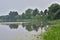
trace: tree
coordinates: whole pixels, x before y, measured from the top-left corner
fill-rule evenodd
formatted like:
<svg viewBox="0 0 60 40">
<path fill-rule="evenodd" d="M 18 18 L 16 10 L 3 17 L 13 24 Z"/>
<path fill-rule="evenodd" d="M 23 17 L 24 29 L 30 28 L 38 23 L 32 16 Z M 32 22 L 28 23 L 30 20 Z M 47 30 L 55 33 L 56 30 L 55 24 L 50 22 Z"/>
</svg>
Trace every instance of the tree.
<svg viewBox="0 0 60 40">
<path fill-rule="evenodd" d="M 35 15 L 39 14 L 39 11 L 36 7 L 33 11 L 33 16 L 37 16 Z"/>
<path fill-rule="evenodd" d="M 60 9 L 60 5 L 56 3 L 52 4 L 49 8 L 48 6 L 49 12 L 50 12 L 54 13 L 58 10 Z"/>
<path fill-rule="evenodd" d="M 16 11 L 10 11 L 9 15 L 12 16 L 17 16 L 18 14 L 18 12 Z"/>
<path fill-rule="evenodd" d="M 56 12 L 58 12 L 56 11 L 60 9 L 60 5 L 56 3 L 52 4 L 49 8 L 48 6 L 48 13 L 50 18 L 53 19 L 55 15 Z"/>
<path fill-rule="evenodd" d="M 45 16 L 46 14 L 47 16 L 48 11 L 46 8 L 44 11 Z"/>
<path fill-rule="evenodd" d="M 18 15 L 18 12 L 14 11 L 10 11 L 9 16 L 9 21 L 13 22 L 17 20 L 16 16 Z"/>
<path fill-rule="evenodd" d="M 25 19 L 25 15 L 26 14 L 22 13 L 22 19 Z"/>
<path fill-rule="evenodd" d="M 33 10 L 29 8 L 29 10 L 28 8 L 25 12 L 26 17 L 25 15 L 26 18 L 31 18 L 32 14 L 32 12 Z"/>
<path fill-rule="evenodd" d="M 54 18 L 55 19 L 60 19 L 60 10 L 58 10 L 55 15 Z"/>
<path fill-rule="evenodd" d="M 40 14 L 43 15 L 44 15 L 43 11 L 40 11 Z"/>
</svg>

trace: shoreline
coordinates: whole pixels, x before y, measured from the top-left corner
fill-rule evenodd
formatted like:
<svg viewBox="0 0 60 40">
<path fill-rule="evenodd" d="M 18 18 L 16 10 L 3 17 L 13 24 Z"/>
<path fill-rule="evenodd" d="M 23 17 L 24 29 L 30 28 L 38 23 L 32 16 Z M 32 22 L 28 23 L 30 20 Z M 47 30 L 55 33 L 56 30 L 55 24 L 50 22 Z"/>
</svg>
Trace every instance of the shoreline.
<svg viewBox="0 0 60 40">
<path fill-rule="evenodd" d="M 19 24 L 26 23 L 30 23 L 28 22 L 0 22 L 0 24 Z"/>
</svg>

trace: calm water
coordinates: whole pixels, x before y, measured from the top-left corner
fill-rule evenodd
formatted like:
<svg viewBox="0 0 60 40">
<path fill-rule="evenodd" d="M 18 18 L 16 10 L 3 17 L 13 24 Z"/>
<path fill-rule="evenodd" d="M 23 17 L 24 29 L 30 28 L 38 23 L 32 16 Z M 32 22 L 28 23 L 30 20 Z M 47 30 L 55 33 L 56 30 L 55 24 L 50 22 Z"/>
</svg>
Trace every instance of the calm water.
<svg viewBox="0 0 60 40">
<path fill-rule="evenodd" d="M 15 24 L 3 25 L 0 24 L 0 40 L 37 40 L 36 37 L 36 35 L 39 35 L 47 29 L 47 25 L 36 24 L 32 24 L 28 23 L 30 24 L 26 24 L 22 23 L 24 24 Z M 40 40 L 40 38 L 38 39 Z"/>
</svg>

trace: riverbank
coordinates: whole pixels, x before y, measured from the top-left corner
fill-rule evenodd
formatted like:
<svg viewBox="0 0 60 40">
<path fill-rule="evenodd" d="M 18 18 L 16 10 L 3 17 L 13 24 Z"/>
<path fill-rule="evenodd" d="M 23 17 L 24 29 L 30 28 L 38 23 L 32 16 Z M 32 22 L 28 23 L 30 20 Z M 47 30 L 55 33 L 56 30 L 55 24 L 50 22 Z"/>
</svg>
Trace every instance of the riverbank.
<svg viewBox="0 0 60 40">
<path fill-rule="evenodd" d="M 54 24 L 50 26 L 47 31 L 42 34 L 42 36 L 43 40 L 60 40 L 60 20 L 53 20 L 55 21 L 51 21 L 52 24 Z"/>
<path fill-rule="evenodd" d="M 0 22 L 0 24 L 19 24 L 26 23 L 37 24 L 46 23 L 44 24 L 48 23 L 47 19 L 46 21 L 44 20 L 32 19 L 23 19 L 25 20 L 20 21 L 22 20 L 14 22 L 6 22 L 8 21 L 4 22 Z"/>
<path fill-rule="evenodd" d="M 29 22 L 0 22 L 0 24 L 18 24 L 27 23 Z"/>
</svg>

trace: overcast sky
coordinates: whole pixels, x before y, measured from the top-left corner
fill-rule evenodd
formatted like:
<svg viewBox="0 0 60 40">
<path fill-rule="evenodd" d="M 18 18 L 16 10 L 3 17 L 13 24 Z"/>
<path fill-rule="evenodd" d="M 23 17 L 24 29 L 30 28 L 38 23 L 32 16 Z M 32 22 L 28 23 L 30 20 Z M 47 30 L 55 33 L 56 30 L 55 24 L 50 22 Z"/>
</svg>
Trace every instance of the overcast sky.
<svg viewBox="0 0 60 40">
<path fill-rule="evenodd" d="M 59 3 L 60 1 L 60 0 L 0 0 L 0 15 L 8 15 L 8 14 L 10 10 L 14 11 L 18 11 L 19 15 L 20 14 L 26 10 L 28 8 L 34 8 L 32 9 L 37 8 L 40 10 L 43 10 L 47 8 L 48 8 L 48 6 L 52 5 L 50 4 L 57 2 L 55 3 Z"/>
</svg>

